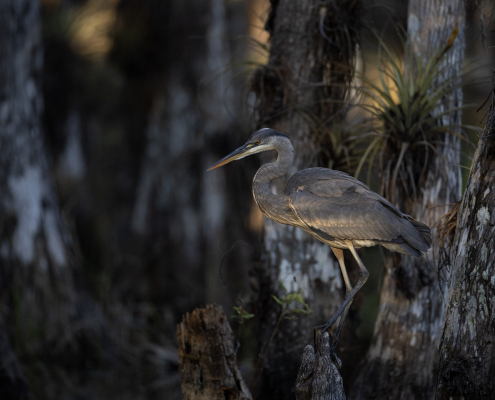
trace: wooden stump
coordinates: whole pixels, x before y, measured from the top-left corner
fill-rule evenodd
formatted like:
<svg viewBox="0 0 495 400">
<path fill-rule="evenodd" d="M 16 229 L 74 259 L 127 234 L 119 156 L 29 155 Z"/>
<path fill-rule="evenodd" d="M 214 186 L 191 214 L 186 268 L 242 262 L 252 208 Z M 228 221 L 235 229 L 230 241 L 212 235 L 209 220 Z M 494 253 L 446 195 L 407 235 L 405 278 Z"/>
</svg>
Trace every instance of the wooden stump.
<svg viewBox="0 0 495 400">
<path fill-rule="evenodd" d="M 252 397 L 242 377 L 236 361 L 235 339 L 222 307 L 217 305 L 209 305 L 202 309 L 196 309 L 191 313 L 186 314 L 177 329 L 177 333 L 179 352 L 179 368 L 182 378 L 183 400 L 232 400 L 236 399 L 243 400 L 251 400 Z"/>
<path fill-rule="evenodd" d="M 316 353 L 314 348 L 310 344 L 305 347 L 300 368 L 298 373 L 296 387 L 296 400 L 346 400 L 342 378 L 340 374 L 341 363 L 337 356 L 331 356 L 330 347 L 330 339 L 327 331 L 322 336 L 315 339 L 318 343 Z"/>
</svg>

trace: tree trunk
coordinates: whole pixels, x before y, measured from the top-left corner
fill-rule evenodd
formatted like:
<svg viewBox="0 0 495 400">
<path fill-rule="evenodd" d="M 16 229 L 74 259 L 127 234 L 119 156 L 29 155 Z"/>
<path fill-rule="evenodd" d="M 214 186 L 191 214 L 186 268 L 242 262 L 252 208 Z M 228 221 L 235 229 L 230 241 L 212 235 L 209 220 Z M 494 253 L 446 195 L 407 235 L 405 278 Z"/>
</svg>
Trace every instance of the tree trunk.
<svg viewBox="0 0 495 400">
<path fill-rule="evenodd" d="M 179 367 L 182 377 L 182 391 L 185 400 L 252 400 L 251 394 L 242 378 L 240 371 L 236 363 L 236 341 L 222 307 L 215 305 L 210 305 L 203 309 L 196 309 L 190 314 L 188 313 L 177 327 L 177 339 L 179 346 Z"/>
<path fill-rule="evenodd" d="M 436 398 L 440 400 L 457 400 L 494 399 L 495 389 L 495 234 L 495 85 L 485 130 L 478 143 L 466 189 L 458 212 L 453 245 L 449 252 L 452 262 L 452 268 L 448 288 L 447 306 L 440 347 L 440 365 Z"/>
<path fill-rule="evenodd" d="M 87 330 L 95 328 L 94 320 L 86 318 L 93 313 L 94 303 L 83 301 L 73 281 L 74 264 L 70 234 L 61 216 L 56 197 L 51 185 L 40 120 L 43 104 L 40 88 L 40 79 L 43 62 L 39 9 L 39 0 L 0 0 L 0 220 L 0 260 L 2 312 L 9 330 L 15 352 L 31 366 L 35 364 L 33 359 L 41 363 L 48 354 L 62 363 L 69 360 L 74 365 L 75 357 L 83 358 L 82 349 L 76 343 L 76 338 L 81 338 Z M 83 350 L 87 362 L 91 357 L 87 350 L 97 346 L 90 346 Z M 97 341 L 92 331 L 91 344 Z"/>
<path fill-rule="evenodd" d="M 257 97 L 258 125 L 270 127 L 289 135 L 295 150 L 295 160 L 289 176 L 299 169 L 316 166 L 315 161 L 328 168 L 329 159 L 321 157 L 323 146 L 330 154 L 334 150 L 329 144 L 328 126 L 332 117 L 341 121 L 345 114 L 344 101 L 352 73 L 356 40 L 358 4 L 336 1 L 319 2 L 315 0 L 300 2 L 281 0 L 272 2 L 271 13 L 266 26 L 272 35 L 270 55 L 268 65 L 257 70 L 253 77 L 252 85 Z M 264 253 L 260 267 L 253 270 L 259 289 L 258 306 L 261 315 L 257 328 L 259 358 L 256 365 L 254 386 L 259 399 L 284 399 L 294 398 L 294 386 L 304 347 L 313 340 L 313 327 L 325 322 L 331 317 L 343 300 L 344 288 L 338 264 L 330 254 L 330 248 L 295 227 L 281 225 L 265 218 Z M 297 319 L 283 321 L 277 326 L 281 311 L 280 306 L 272 300 L 271 295 L 281 296 L 281 280 L 289 292 L 301 291 L 312 312 L 308 315 L 300 314 Z M 287 181 L 283 178 L 276 183 L 276 189 L 280 194 Z"/>
<path fill-rule="evenodd" d="M 433 229 L 433 246 L 427 257 L 415 258 L 394 253 L 386 262 L 387 271 L 382 289 L 379 312 L 375 326 L 373 339 L 364 364 L 353 387 L 351 398 L 356 399 L 378 398 L 383 399 L 429 399 L 433 396 L 438 356 L 437 350 L 440 336 L 440 329 L 444 314 L 444 301 L 442 294 L 443 280 L 436 274 L 439 267 L 434 264 L 439 258 L 438 237 Z M 452 47 L 445 56 L 443 73 L 432 87 L 443 79 L 456 78 L 460 80 L 464 55 L 464 3 L 459 0 L 432 1 L 428 0 L 414 0 L 409 3 L 408 18 L 408 41 L 406 50 L 418 56 L 425 63 L 436 49 L 445 47 L 457 23 L 459 32 Z M 459 201 L 462 180 L 459 166 L 460 158 L 460 142 L 453 135 L 443 134 L 435 144 L 436 152 L 430 158 L 430 167 L 417 191 L 418 197 L 412 202 L 410 198 L 398 197 L 398 206 L 408 214 L 432 227 L 449 208 L 449 204 Z M 456 89 L 439 103 L 436 114 L 462 105 L 462 89 Z M 443 117 L 441 123 L 450 130 L 461 131 L 451 126 L 460 125 L 461 111 L 453 111 Z M 415 68 L 411 64 L 406 68 Z"/>
</svg>

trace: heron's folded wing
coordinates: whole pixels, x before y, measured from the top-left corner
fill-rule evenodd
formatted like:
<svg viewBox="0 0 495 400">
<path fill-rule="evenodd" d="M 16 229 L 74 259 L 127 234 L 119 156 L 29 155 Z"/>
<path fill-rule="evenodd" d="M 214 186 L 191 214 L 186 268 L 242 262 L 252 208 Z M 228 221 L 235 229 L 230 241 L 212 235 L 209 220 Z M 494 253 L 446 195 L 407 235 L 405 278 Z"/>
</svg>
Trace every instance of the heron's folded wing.
<svg viewBox="0 0 495 400">
<path fill-rule="evenodd" d="M 320 197 L 341 197 L 344 192 L 356 192 L 368 198 L 378 201 L 395 213 L 400 217 L 406 216 L 387 200 L 371 190 L 368 186 L 351 176 L 340 171 L 316 167 L 318 168 L 310 168 L 302 170 L 295 174 L 290 178 L 285 191 L 287 195 L 293 194 L 301 189 L 314 195 Z"/>
<path fill-rule="evenodd" d="M 426 251 L 429 247 L 423 238 L 412 224 L 404 217 L 398 214 L 377 200 L 353 191 L 346 191 L 337 197 L 318 196 L 305 190 L 301 190 L 293 193 L 289 196 L 291 206 L 295 214 L 316 234 L 328 240 L 332 238 L 355 240 L 368 240 L 398 243 L 406 241 L 415 248 L 421 251 Z"/>
</svg>

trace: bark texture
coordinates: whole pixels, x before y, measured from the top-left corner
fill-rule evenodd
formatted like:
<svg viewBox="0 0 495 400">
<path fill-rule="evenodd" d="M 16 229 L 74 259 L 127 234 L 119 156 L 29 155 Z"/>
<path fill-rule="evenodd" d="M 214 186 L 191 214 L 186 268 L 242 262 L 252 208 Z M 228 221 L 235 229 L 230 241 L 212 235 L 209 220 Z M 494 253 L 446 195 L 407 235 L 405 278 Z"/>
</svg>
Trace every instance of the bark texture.
<svg viewBox="0 0 495 400">
<path fill-rule="evenodd" d="M 358 2 L 331 1 L 321 2 L 315 0 L 300 2 L 282 0 L 271 2 L 272 8 L 266 27 L 272 35 L 269 63 L 255 72 L 252 85 L 257 97 L 258 126 L 274 128 L 290 136 L 295 152 L 295 160 L 289 176 L 301 169 L 318 165 L 328 167 L 328 158 L 322 157 L 322 147 L 331 155 L 332 149 L 327 135 L 329 119 L 342 117 L 347 85 L 350 81 L 356 41 Z M 313 327 L 323 323 L 331 317 L 343 300 L 344 288 L 338 264 L 330 254 L 330 248 L 295 227 L 281 225 L 264 218 L 264 253 L 261 264 L 253 273 L 259 289 L 258 306 L 261 313 L 257 334 L 260 351 L 255 373 L 254 384 L 258 399 L 293 399 L 297 370 L 305 345 L 313 339 Z M 283 282 L 289 292 L 300 291 L 313 312 L 293 320 L 284 320 L 275 328 L 281 312 L 280 306 L 271 299 L 272 294 L 279 296 L 282 290 L 279 281 Z M 275 183 L 276 191 L 281 193 L 287 181 L 283 178 Z"/>
<path fill-rule="evenodd" d="M 474 158 L 467 186 L 457 216 L 456 231 L 453 246 L 449 251 L 452 262 L 452 269 L 448 287 L 447 307 L 440 348 L 440 365 L 436 398 L 440 400 L 494 399 L 495 395 L 495 236 L 495 100 L 492 93 L 492 99 L 485 130 L 480 139 Z"/>
<path fill-rule="evenodd" d="M 345 395 L 342 377 L 340 372 L 341 364 L 340 360 L 334 355 L 332 356 L 330 350 L 330 339 L 329 335 L 326 331 L 320 340 L 317 352 L 313 347 L 309 345 L 305 347 L 300 368 L 298 373 L 296 385 L 296 400 L 345 400 Z"/>
<path fill-rule="evenodd" d="M 177 338 L 179 346 L 179 367 L 182 377 L 182 391 L 185 400 L 251 400 L 252 397 L 242 377 L 236 362 L 236 342 L 226 316 L 221 307 L 216 305 L 209 305 L 203 309 L 196 309 L 190 314 L 188 313 L 177 327 Z"/>
<path fill-rule="evenodd" d="M 441 288 L 445 285 L 445 276 L 437 275 L 438 267 L 435 263 L 439 258 L 437 232 L 433 230 L 433 245 L 427 257 L 416 258 L 394 254 L 386 262 L 386 274 L 382 289 L 379 311 L 370 348 L 351 393 L 351 399 L 428 399 L 433 396 L 438 358 L 438 347 L 444 313 L 444 301 Z M 409 3 L 407 51 L 417 54 L 424 64 L 436 49 L 445 47 L 454 28 L 457 23 L 459 32 L 453 46 L 446 54 L 441 73 L 431 87 L 440 84 L 442 80 L 461 77 L 464 54 L 464 4 L 461 0 L 447 1 L 414 0 Z M 416 191 L 418 195 L 416 199 L 406 198 L 398 193 L 396 197 L 401 210 L 432 227 L 449 210 L 449 204 L 458 201 L 461 195 L 460 152 L 460 141 L 452 135 L 443 134 L 435 144 L 435 153 L 430 155 L 429 168 Z M 442 99 L 435 112 L 439 114 L 462 104 L 462 89 L 457 89 Z M 461 111 L 452 111 L 441 118 L 438 123 L 458 132 L 453 126 L 460 124 Z M 410 65 L 405 68 L 415 68 Z"/>
</svg>

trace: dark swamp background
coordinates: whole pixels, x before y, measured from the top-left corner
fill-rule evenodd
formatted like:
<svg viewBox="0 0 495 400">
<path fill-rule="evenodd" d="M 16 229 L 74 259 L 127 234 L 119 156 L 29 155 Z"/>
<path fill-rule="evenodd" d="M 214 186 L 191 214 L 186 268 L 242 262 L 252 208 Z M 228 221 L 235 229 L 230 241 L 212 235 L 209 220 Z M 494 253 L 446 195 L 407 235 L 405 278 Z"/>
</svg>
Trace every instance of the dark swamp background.
<svg viewBox="0 0 495 400">
<path fill-rule="evenodd" d="M 16 285 L 2 284 L 2 311 L 8 337 L 29 388 L 29 399 L 181 399 L 177 352 L 176 327 L 184 314 L 206 304 L 219 303 L 229 317 L 235 314 L 233 307 L 249 307 L 256 286 L 249 269 L 259 264 L 262 252 L 263 218 L 252 198 L 251 181 L 261 160 L 254 156 L 207 174 L 206 168 L 241 144 L 256 130 L 255 96 L 251 89 L 252 72 L 268 60 L 269 36 L 263 28 L 271 7 L 269 0 L 43 0 L 39 2 L 42 60 L 39 71 L 40 95 L 44 106 L 40 112 L 41 133 L 50 184 L 70 245 L 68 261 L 74 277 L 69 282 L 52 275 L 47 283 L 33 282 L 28 273 L 17 278 Z M 474 104 L 463 112 L 464 124 L 483 126 L 484 111 L 476 112 L 490 93 L 491 69 L 494 60 L 493 3 L 467 1 L 467 16 L 464 102 Z M 383 1 L 361 7 L 363 22 L 358 67 L 370 79 L 377 79 L 377 40 L 370 32 L 377 29 L 387 45 L 400 48 L 395 26 L 406 26 L 407 1 Z M 358 318 L 356 338 L 364 350 L 370 341 L 378 306 L 383 263 L 377 248 L 364 251 L 363 259 L 372 274 L 354 308 Z M 39 301 L 44 320 L 52 321 L 69 308 L 70 333 L 65 338 L 62 320 L 60 330 L 42 334 L 26 322 L 30 318 L 19 305 L 30 289 L 51 292 L 50 285 L 64 288 L 66 301 Z M 252 378 L 256 344 L 253 332 L 257 317 L 242 324 L 232 317 L 231 324 L 240 344 L 238 359 L 247 383 Z M 467 177 L 478 136 L 470 130 L 463 145 L 463 177 Z M 356 109 L 348 118 L 363 118 L 362 111 Z M 15 275 L 5 266 L 4 276 Z M 371 172 L 371 187 L 378 191 Z M 368 169 L 359 177 L 365 182 Z"/>
</svg>

